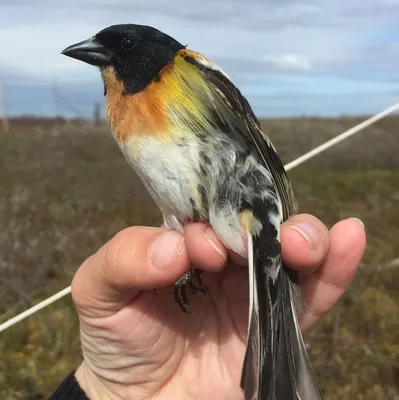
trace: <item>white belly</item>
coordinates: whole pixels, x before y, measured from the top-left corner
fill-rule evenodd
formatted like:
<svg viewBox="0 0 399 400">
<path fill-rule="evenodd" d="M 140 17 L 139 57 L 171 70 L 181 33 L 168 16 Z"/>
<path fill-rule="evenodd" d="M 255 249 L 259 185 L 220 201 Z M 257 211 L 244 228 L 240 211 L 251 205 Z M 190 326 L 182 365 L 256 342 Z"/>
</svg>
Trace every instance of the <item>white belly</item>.
<svg viewBox="0 0 399 400">
<path fill-rule="evenodd" d="M 194 145 L 189 147 L 185 147 L 184 151 L 175 143 L 161 141 L 148 136 L 144 136 L 138 139 L 131 140 L 121 146 L 121 148 L 128 162 L 134 169 L 145 185 L 164 215 L 173 214 L 180 219 L 184 220 L 187 216 L 191 216 L 193 207 L 190 199 L 198 178 L 195 173 L 193 168 L 197 163 L 199 149 Z"/>
</svg>

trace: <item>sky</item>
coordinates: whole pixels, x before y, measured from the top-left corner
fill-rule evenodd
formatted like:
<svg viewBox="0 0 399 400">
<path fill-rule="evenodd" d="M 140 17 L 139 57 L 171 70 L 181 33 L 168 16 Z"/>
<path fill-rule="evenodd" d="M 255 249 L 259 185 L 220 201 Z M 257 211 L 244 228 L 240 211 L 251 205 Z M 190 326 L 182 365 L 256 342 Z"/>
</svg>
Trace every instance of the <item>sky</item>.
<svg viewBox="0 0 399 400">
<path fill-rule="evenodd" d="M 107 26 L 120 23 L 130 23 L 151 25 L 172 36 L 190 48 L 202 53 L 220 66 L 240 89 L 259 116 L 270 117 L 312 115 L 332 116 L 346 114 L 366 114 L 375 113 L 399 101 L 399 0 L 242 0 L 70 0 L 61 3 L 50 0 L 0 0 L 0 81 L 5 89 L 8 113 L 13 116 L 22 114 L 90 116 L 96 102 L 104 103 L 102 84 L 98 69 L 61 55 L 61 51 L 69 45 L 90 37 Z"/>
</svg>

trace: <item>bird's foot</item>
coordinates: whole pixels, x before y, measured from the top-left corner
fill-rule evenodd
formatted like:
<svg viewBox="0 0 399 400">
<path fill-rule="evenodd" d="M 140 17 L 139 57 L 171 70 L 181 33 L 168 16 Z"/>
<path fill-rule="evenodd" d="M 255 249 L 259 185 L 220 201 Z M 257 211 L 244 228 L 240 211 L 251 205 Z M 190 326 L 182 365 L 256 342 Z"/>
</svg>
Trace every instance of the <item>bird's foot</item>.
<svg viewBox="0 0 399 400">
<path fill-rule="evenodd" d="M 203 287 L 202 282 L 201 275 L 203 271 L 200 269 L 192 269 L 181 275 L 177 280 L 174 285 L 174 298 L 176 302 L 184 313 L 191 313 L 189 310 L 189 305 L 187 293 L 187 290 L 190 290 L 190 293 L 195 295 L 199 292 L 205 295 L 205 291 Z"/>
</svg>

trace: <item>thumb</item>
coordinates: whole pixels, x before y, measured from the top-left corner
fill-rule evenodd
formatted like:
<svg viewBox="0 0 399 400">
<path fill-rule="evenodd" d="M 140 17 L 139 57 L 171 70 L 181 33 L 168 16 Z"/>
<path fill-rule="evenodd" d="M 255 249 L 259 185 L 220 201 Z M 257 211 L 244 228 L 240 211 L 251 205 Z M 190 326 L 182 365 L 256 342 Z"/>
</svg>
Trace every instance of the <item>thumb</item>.
<svg viewBox="0 0 399 400">
<path fill-rule="evenodd" d="M 190 263 L 186 250 L 183 235 L 175 231 L 169 231 L 163 228 L 141 227 L 130 227 L 120 232 L 80 266 L 72 281 L 72 297 L 81 314 L 98 317 L 107 316 L 122 308 L 135 298 L 143 290 L 166 286 L 174 283 L 180 275 L 189 269 Z"/>
</svg>

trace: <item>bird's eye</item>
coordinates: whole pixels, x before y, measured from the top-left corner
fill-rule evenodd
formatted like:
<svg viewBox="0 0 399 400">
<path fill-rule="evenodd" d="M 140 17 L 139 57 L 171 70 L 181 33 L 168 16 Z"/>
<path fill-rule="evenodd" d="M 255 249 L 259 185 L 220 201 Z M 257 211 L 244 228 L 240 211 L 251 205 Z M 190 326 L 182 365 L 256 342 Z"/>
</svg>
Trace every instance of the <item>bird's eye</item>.
<svg viewBox="0 0 399 400">
<path fill-rule="evenodd" d="M 126 38 L 122 40 L 121 45 L 124 50 L 128 51 L 134 48 L 135 47 L 135 43 L 132 39 Z"/>
</svg>

